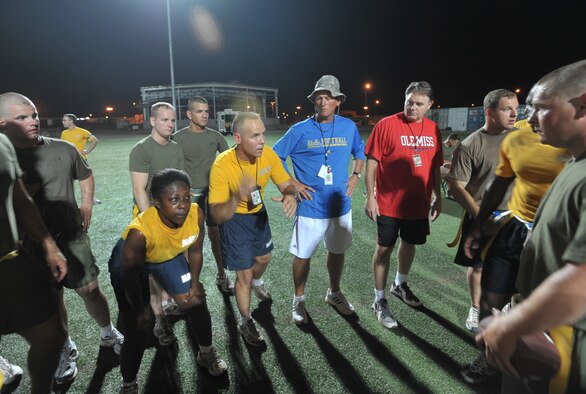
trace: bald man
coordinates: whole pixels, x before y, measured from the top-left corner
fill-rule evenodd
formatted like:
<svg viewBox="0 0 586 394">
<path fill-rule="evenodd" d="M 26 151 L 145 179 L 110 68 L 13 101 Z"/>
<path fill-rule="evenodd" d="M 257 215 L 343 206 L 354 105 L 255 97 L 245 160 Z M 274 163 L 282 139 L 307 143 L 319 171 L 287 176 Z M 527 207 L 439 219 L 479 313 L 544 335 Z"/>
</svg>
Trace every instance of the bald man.
<svg viewBox="0 0 586 394">
<path fill-rule="evenodd" d="M 0 114 L 3 114 L 6 124 L 3 130 L 14 146 L 20 166 L 23 170 L 26 188 L 33 197 L 46 226 L 67 258 L 68 274 L 60 285 L 73 289 L 81 296 L 88 312 L 99 325 L 101 337 L 100 345 L 113 348 L 118 354 L 124 338 L 120 332 L 112 325 L 108 303 L 98 283 L 99 270 L 92 252 L 88 234 L 92 213 L 94 182 L 92 171 L 73 145 L 58 139 L 43 137 L 39 134 L 39 117 L 36 107 L 30 99 L 18 93 L 5 93 L 0 96 Z M 58 383 L 72 380 L 77 374 L 76 358 L 80 355 L 75 344 L 69 337 L 64 346 L 55 378 Z M 77 179 L 81 183 L 81 205 L 78 209 L 72 184 Z M 63 291 L 62 286 L 59 290 L 60 300 L 60 310 L 64 326 L 67 326 L 67 314 L 63 300 Z"/>
<path fill-rule="evenodd" d="M 527 99 L 529 114 L 528 120 L 534 131 L 539 134 L 543 143 L 569 150 L 574 160 L 565 166 L 543 198 L 537 212 L 532 233 L 522 253 L 517 282 L 517 288 L 524 300 L 507 314 L 498 316 L 477 338 L 477 342 L 486 344 L 486 357 L 508 376 L 518 377 L 517 372 L 511 364 L 510 360 L 520 336 L 548 330 L 563 356 L 561 374 L 549 382 L 550 392 L 586 393 L 586 290 L 586 154 L 586 59 L 558 69 L 544 76 L 532 89 Z M 541 380 L 538 384 L 541 388 L 545 382 Z M 512 392 L 509 386 L 502 389 Z M 528 387 L 524 384 L 517 387 Z"/>
<path fill-rule="evenodd" d="M 21 179 L 22 174 L 12 145 L 6 136 L 0 133 L 0 311 L 0 336 L 12 333 L 19 333 L 30 345 L 28 356 L 28 369 L 31 377 L 31 393 L 50 393 L 54 374 L 57 367 L 62 346 L 67 336 L 58 313 L 58 298 L 43 269 L 43 265 L 23 250 L 19 242 L 19 226 L 43 246 L 46 261 L 55 280 L 62 280 L 67 272 L 67 265 L 65 259 L 45 227 L 35 206 L 27 192 Z M 22 371 L 19 367 L 11 365 L 0 356 L 0 372 L 3 376 L 4 386 L 1 392 L 12 392 L 19 384 Z M 0 128 L 5 129 L 11 121 L 9 114 L 0 107 Z"/>
</svg>

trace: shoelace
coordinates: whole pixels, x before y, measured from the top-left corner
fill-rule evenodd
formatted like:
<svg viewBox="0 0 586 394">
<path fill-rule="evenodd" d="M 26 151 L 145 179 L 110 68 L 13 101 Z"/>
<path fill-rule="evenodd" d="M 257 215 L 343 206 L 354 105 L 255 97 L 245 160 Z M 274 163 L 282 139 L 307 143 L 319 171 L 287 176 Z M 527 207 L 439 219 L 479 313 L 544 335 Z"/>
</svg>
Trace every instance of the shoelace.
<svg viewBox="0 0 586 394">
<path fill-rule="evenodd" d="M 1 357 L 0 358 L 0 369 L 5 376 L 6 379 L 10 378 L 12 376 L 13 370 L 12 372 L 12 367 L 8 362 L 8 361 Z"/>
</svg>

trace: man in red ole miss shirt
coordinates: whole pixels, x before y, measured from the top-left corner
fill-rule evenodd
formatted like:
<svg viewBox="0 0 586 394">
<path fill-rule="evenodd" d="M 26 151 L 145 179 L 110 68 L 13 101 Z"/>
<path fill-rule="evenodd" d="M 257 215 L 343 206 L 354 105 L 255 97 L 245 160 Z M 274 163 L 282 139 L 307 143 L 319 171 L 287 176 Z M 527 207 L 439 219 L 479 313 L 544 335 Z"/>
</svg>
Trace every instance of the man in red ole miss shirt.
<svg viewBox="0 0 586 394">
<path fill-rule="evenodd" d="M 398 268 L 395 280 L 391 286 L 391 293 L 412 307 L 422 305 L 420 301 L 411 291 L 407 284 L 408 276 L 415 254 L 415 245 L 424 244 L 429 233 L 429 219 L 431 206 L 431 220 L 436 220 L 441 210 L 441 176 L 440 169 L 443 164 L 442 143 L 440 133 L 436 123 L 423 117 L 433 104 L 433 90 L 429 82 L 412 82 L 406 89 L 404 111 L 383 119 L 375 126 L 366 146 L 365 153 L 367 157 L 365 180 L 367 198 L 365 212 L 369 218 L 377 223 L 378 233 L 377 247 L 373 257 L 373 267 L 375 287 L 375 300 L 373 308 L 379 322 L 387 328 L 397 327 L 397 323 L 388 308 L 385 291 L 391 256 L 396 240 L 400 235 L 401 239 L 398 250 Z M 432 201 L 432 190 L 436 196 Z"/>
</svg>

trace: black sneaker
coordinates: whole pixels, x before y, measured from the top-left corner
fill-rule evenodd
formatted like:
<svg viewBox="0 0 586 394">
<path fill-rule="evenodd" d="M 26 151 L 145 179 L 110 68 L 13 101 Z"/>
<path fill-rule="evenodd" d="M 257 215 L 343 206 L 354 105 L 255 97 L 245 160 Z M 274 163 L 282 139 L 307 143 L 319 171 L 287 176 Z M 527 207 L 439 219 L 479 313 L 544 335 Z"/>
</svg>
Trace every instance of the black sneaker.
<svg viewBox="0 0 586 394">
<path fill-rule="evenodd" d="M 408 286 L 406 281 L 402 283 L 402 284 L 398 286 L 393 282 L 391 289 L 391 293 L 401 299 L 403 302 L 412 307 L 417 307 L 421 305 L 421 301 L 415 296 Z"/>
<path fill-rule="evenodd" d="M 465 381 L 471 384 L 475 384 L 482 383 L 490 377 L 496 374 L 496 370 L 492 364 L 488 361 L 484 353 L 480 353 L 478 357 L 470 364 L 460 371 L 461 375 Z"/>
</svg>

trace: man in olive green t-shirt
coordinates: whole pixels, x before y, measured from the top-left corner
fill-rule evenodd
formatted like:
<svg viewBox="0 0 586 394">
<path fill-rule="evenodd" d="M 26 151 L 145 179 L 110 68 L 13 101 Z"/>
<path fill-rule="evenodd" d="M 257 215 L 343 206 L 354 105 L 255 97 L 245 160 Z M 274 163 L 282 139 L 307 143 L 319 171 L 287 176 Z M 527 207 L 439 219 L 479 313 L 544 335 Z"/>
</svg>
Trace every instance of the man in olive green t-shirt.
<svg viewBox="0 0 586 394">
<path fill-rule="evenodd" d="M 222 258 L 219 228 L 210 218 L 207 200 L 209 191 L 209 178 L 211 167 L 217 154 L 228 149 L 228 145 L 224 137 L 218 132 L 207 127 L 209 119 L 209 106 L 206 99 L 199 96 L 191 97 L 188 103 L 187 116 L 190 120 L 190 124 L 173 135 L 173 140 L 179 144 L 183 151 L 185 160 L 185 169 L 191 179 L 194 199 L 205 213 L 208 232 L 217 268 L 216 283 L 224 293 L 233 293 L 233 286 L 225 272 Z"/>
<path fill-rule="evenodd" d="M 146 210 L 150 205 L 150 192 L 151 180 L 155 173 L 166 168 L 184 170 L 184 158 L 182 149 L 175 142 L 170 139 L 175 127 L 175 108 L 170 104 L 161 102 L 152 105 L 150 121 L 152 128 L 151 134 L 137 143 L 130 152 L 129 167 L 135 204 L 133 217 Z"/>
<path fill-rule="evenodd" d="M 168 168 L 184 170 L 184 159 L 182 149 L 171 138 L 175 125 L 175 107 L 165 102 L 158 102 L 152 105 L 150 121 L 152 128 L 151 134 L 137 143 L 131 150 L 129 162 L 129 167 L 134 199 L 133 218 L 150 207 L 150 190 L 152 178 L 158 171 Z M 163 346 L 170 344 L 176 340 L 172 327 L 165 318 L 165 314 L 180 314 L 177 304 L 167 295 L 156 281 L 150 278 L 151 305 L 156 319 L 154 330 L 155 335 Z"/>
</svg>

